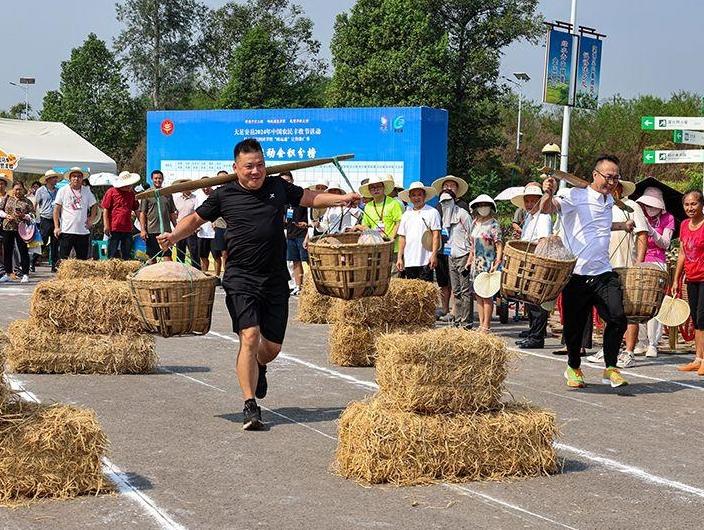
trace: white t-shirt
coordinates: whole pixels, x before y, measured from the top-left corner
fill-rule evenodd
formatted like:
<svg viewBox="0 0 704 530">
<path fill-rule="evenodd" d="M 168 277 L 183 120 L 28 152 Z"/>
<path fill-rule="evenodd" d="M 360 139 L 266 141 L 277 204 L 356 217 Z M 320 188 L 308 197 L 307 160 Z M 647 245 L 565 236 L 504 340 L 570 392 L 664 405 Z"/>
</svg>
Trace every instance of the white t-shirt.
<svg viewBox="0 0 704 530">
<path fill-rule="evenodd" d="M 196 233 L 198 238 L 209 239 L 215 239 L 215 230 L 213 224 L 210 222 L 206 222 L 198 229 Z M 199 189 L 194 192 L 194 196 L 196 197 L 196 209 L 202 205 L 208 197 L 203 191 Z"/>
<path fill-rule="evenodd" d="M 441 231 L 441 221 L 440 216 L 437 210 L 427 205 L 419 210 L 406 210 L 402 215 L 397 234 L 405 237 L 404 264 L 405 267 L 415 267 L 428 265 L 432 253 L 424 248 L 421 243 L 423 234 L 426 230 L 437 231 Z"/>
<path fill-rule="evenodd" d="M 345 231 L 345 229 L 357 225 L 360 221 L 363 214 L 360 209 L 355 207 L 349 208 L 347 207 L 337 206 L 327 208 L 320 221 L 320 230 L 324 232 L 333 233 L 340 233 Z"/>
<path fill-rule="evenodd" d="M 70 185 L 59 188 L 53 204 L 62 206 L 60 221 L 60 228 L 62 233 L 81 235 L 86 235 L 91 232 L 86 226 L 89 212 L 91 207 L 97 203 L 96 199 L 88 186 L 82 186 L 80 191 L 73 190 Z"/>
<path fill-rule="evenodd" d="M 613 216 L 612 211 L 614 201 L 611 195 L 604 196 L 589 186 L 585 188 L 573 188 L 562 190 L 555 198 L 560 205 L 561 213 L 561 224 L 560 235 L 566 248 L 572 252 L 577 258 L 574 274 L 595 276 L 613 270 L 609 258 L 609 246 L 611 235 L 611 228 Z"/>
<path fill-rule="evenodd" d="M 623 267 L 632 266 L 635 262 L 637 252 L 636 233 L 648 232 L 648 226 L 646 218 L 639 204 L 629 199 L 626 199 L 622 202 L 633 209 L 633 213 L 626 212 L 617 206 L 613 207 L 613 222 L 624 222 L 630 219 L 634 219 L 635 225 L 633 232 L 629 233 L 625 231 L 613 231 L 610 238 L 609 253 L 611 263 L 613 267 Z"/>
<path fill-rule="evenodd" d="M 553 224 L 551 216 L 549 214 L 539 213 L 535 215 L 527 213 L 522 227 L 521 240 L 526 241 L 536 241 L 542 238 L 552 235 L 553 231 Z"/>
</svg>

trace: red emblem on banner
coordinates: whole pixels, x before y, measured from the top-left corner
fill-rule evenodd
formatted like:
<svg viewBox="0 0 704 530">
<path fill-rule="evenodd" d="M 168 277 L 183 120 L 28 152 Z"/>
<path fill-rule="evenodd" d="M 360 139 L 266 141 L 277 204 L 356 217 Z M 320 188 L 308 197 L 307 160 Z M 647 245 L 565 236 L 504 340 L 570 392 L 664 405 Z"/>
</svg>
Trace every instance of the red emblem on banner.
<svg viewBox="0 0 704 530">
<path fill-rule="evenodd" d="M 174 124 L 170 119 L 166 119 L 162 121 L 161 126 L 161 132 L 165 135 L 171 135 L 174 131 Z"/>
</svg>

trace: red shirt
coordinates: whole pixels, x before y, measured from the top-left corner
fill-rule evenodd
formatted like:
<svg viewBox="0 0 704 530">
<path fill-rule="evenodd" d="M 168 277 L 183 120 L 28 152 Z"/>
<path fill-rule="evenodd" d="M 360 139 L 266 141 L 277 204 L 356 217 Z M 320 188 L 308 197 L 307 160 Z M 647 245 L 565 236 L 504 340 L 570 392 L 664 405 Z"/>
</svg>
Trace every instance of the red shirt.
<svg viewBox="0 0 704 530">
<path fill-rule="evenodd" d="M 110 226 L 110 230 L 114 232 L 126 232 L 131 233 L 133 228 L 131 214 L 138 209 L 139 205 L 134 192 L 130 187 L 120 188 L 111 187 L 106 193 L 102 200 L 101 204 L 102 208 L 108 211 Z"/>
<path fill-rule="evenodd" d="M 686 278 L 687 282 L 699 282 L 704 281 L 704 224 L 697 229 L 693 231 L 689 229 L 690 223 L 690 218 L 682 222 L 679 235 L 682 249 L 685 256 L 685 261 L 684 265 Z"/>
</svg>

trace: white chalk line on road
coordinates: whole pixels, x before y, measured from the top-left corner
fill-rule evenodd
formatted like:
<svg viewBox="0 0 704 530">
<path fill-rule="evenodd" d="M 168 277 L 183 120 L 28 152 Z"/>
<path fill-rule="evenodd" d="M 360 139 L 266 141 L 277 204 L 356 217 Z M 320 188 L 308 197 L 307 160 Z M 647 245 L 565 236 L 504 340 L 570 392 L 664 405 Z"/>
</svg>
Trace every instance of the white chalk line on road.
<svg viewBox="0 0 704 530">
<path fill-rule="evenodd" d="M 102 457 L 102 467 L 103 471 L 112 481 L 118 488 L 119 492 L 139 504 L 144 510 L 148 514 L 158 523 L 160 527 L 166 530 L 185 530 L 185 527 L 176 522 L 148 496 L 132 485 L 122 472 L 108 458 Z M 41 402 L 35 394 L 27 390 L 23 383 L 6 374 L 5 377 L 13 390 L 18 393 L 23 400 L 33 402 L 39 404 Z"/>
</svg>

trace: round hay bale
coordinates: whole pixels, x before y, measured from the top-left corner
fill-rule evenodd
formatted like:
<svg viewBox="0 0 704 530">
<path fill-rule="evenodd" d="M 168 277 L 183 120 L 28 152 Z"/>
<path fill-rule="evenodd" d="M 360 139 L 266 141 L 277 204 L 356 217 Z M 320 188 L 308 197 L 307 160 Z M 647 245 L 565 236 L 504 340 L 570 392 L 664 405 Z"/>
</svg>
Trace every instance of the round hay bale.
<svg viewBox="0 0 704 530">
<path fill-rule="evenodd" d="M 319 293 L 310 274 L 305 274 L 303 284 L 298 299 L 298 308 L 297 319 L 301 322 L 311 324 L 324 324 L 328 323 L 328 316 L 332 303 L 334 299 Z"/>
<path fill-rule="evenodd" d="M 62 405 L 44 405 L 22 402 L 16 402 L 7 407 L 0 416 L 0 505 L 43 497 L 68 498 L 83 494 L 94 494 L 113 490 L 103 473 L 101 459 L 106 453 L 108 441 L 97 420 L 95 413 L 91 410 Z"/>
<path fill-rule="evenodd" d="M 403 326 L 388 324 L 380 324 L 376 326 L 355 325 L 333 322 L 330 327 L 329 344 L 329 362 L 335 365 L 353 367 L 365 367 L 374 366 L 377 353 L 375 342 L 377 338 L 386 333 L 403 330 L 409 333 L 419 328 L 415 325 Z"/>
<path fill-rule="evenodd" d="M 558 465 L 553 441 L 558 433 L 553 413 L 526 404 L 510 403 L 498 410 L 484 414 L 424 415 L 400 410 L 377 397 L 365 402 L 352 402 L 339 419 L 338 434 L 339 438 L 333 469 L 337 474 L 366 484 L 391 483 L 398 485 L 424 484 L 439 481 L 497 480 L 512 477 L 539 476 L 557 472 Z"/>
<path fill-rule="evenodd" d="M 368 297 L 350 301 L 336 300 L 331 309 L 329 317 L 330 321 L 343 322 L 350 324 L 373 326 L 383 323 L 403 325 L 408 324 L 415 324 L 426 327 L 434 326 L 438 292 L 436 284 L 420 280 L 415 280 L 392 278 L 388 290 L 385 295 L 378 297 Z"/>
<path fill-rule="evenodd" d="M 54 280 L 39 282 L 33 293 L 30 306 L 30 316 L 44 325 L 52 325 L 59 331 L 68 331 L 103 334 L 134 332 L 142 332 L 142 326 L 132 299 L 130 290 L 126 282 L 99 278 L 92 279 Z"/>
<path fill-rule="evenodd" d="M 111 259 L 102 261 L 90 260 L 65 259 L 60 262 L 56 276 L 56 279 L 68 280 L 71 279 L 80 279 L 99 278 L 125 281 L 128 275 L 138 270 L 142 264 L 140 261 L 132 260 L 128 261 L 116 259 Z"/>
<path fill-rule="evenodd" d="M 155 350 L 155 340 L 152 335 L 128 333 L 124 334 L 100 334 L 73 332 L 58 332 L 50 326 L 43 326 L 33 319 L 13 321 L 8 328 L 9 341 L 4 350 L 7 355 L 9 370 L 19 373 L 128 374 L 154 373 L 158 360 Z"/>
<path fill-rule="evenodd" d="M 396 332 L 382 335 L 376 340 L 376 377 L 382 394 L 402 410 L 424 413 L 471 413 L 498 407 L 504 390 L 504 383 L 507 373 L 507 363 L 511 355 L 503 341 L 492 335 L 458 329 L 444 328 L 409 334 Z"/>
</svg>

